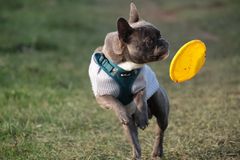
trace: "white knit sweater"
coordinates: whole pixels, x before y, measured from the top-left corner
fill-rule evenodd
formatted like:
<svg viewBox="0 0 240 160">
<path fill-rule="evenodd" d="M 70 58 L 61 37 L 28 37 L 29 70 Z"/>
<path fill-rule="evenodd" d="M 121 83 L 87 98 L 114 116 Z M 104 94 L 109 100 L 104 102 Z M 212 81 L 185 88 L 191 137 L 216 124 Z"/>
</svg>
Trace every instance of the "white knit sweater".
<svg viewBox="0 0 240 160">
<path fill-rule="evenodd" d="M 93 92 L 95 96 L 111 95 L 117 98 L 120 92 L 119 86 L 114 79 L 111 78 L 105 71 L 101 69 L 99 65 L 95 62 L 94 58 L 94 54 L 93 53 L 89 67 L 89 76 L 91 81 L 92 87 Z M 139 74 L 133 84 L 132 89 L 131 89 L 133 94 L 135 94 L 141 90 L 144 89 L 146 94 L 145 100 L 147 100 L 156 92 L 159 87 L 159 83 L 158 82 L 155 74 L 152 70 L 148 65 L 144 65 L 141 70 Z"/>
</svg>

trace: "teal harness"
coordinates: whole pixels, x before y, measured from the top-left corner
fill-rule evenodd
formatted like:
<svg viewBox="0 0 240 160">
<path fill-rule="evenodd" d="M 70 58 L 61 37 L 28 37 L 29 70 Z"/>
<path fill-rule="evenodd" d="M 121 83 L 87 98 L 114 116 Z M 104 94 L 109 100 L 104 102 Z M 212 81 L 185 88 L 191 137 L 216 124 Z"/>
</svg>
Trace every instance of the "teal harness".
<svg viewBox="0 0 240 160">
<path fill-rule="evenodd" d="M 127 71 L 123 69 L 116 64 L 107 59 L 102 53 L 95 53 L 94 58 L 95 58 L 95 62 L 99 65 L 101 69 L 105 71 L 111 78 L 115 80 L 115 81 L 118 85 L 120 90 L 120 92 L 117 98 L 123 105 L 126 105 L 132 102 L 134 96 L 132 92 L 132 86 L 135 80 L 139 74 L 141 70 L 142 69 L 136 69 L 131 71 Z"/>
</svg>

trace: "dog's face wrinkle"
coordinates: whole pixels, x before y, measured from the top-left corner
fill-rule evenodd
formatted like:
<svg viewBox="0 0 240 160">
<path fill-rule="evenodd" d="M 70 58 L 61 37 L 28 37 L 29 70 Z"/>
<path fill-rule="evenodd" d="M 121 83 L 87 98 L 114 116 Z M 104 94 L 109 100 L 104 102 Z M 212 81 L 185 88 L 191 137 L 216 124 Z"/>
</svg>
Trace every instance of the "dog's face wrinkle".
<svg viewBox="0 0 240 160">
<path fill-rule="evenodd" d="M 168 45 L 166 41 L 162 39 L 161 40 L 161 36 L 160 31 L 159 31 L 155 28 L 151 26 L 146 26 L 142 27 L 134 28 L 134 32 L 132 34 L 129 39 L 128 45 L 129 51 L 128 59 L 136 63 L 145 63 L 159 60 L 161 56 L 167 52 Z"/>
</svg>

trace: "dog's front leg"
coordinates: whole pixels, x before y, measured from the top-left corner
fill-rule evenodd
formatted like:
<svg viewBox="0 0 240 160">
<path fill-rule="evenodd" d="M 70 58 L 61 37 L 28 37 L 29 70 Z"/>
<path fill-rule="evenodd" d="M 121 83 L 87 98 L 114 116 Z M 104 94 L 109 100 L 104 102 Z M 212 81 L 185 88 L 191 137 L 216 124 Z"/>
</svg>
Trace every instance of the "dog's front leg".
<svg viewBox="0 0 240 160">
<path fill-rule="evenodd" d="M 135 103 L 137 107 L 137 109 L 134 115 L 135 121 L 138 127 L 142 129 L 145 129 L 148 125 L 148 112 L 147 101 L 146 103 L 144 98 L 145 96 L 144 90 L 143 90 L 139 92 L 135 95 L 134 100 Z"/>
<path fill-rule="evenodd" d="M 130 117 L 129 116 L 127 113 L 126 109 L 117 99 L 112 96 L 106 95 L 102 96 L 97 96 L 96 98 L 97 102 L 101 105 L 100 106 L 106 109 L 112 109 L 115 113 L 119 119 L 122 124 L 127 125 L 129 122 Z"/>
<path fill-rule="evenodd" d="M 124 130 L 126 135 L 128 139 L 131 144 L 133 153 L 133 160 L 140 160 L 141 158 L 141 149 L 140 144 L 138 138 L 138 132 L 137 127 L 133 119 L 131 117 L 129 122 L 128 125 L 123 125 Z"/>
<path fill-rule="evenodd" d="M 123 125 L 124 131 L 128 139 L 131 144 L 133 151 L 133 159 L 136 160 L 140 160 L 141 156 L 141 150 L 138 138 L 138 134 L 137 127 L 133 119 L 127 112 L 125 107 L 115 98 L 111 96 L 107 96 L 97 96 L 96 99 L 100 106 L 106 109 L 113 109 L 121 122 Z"/>
</svg>

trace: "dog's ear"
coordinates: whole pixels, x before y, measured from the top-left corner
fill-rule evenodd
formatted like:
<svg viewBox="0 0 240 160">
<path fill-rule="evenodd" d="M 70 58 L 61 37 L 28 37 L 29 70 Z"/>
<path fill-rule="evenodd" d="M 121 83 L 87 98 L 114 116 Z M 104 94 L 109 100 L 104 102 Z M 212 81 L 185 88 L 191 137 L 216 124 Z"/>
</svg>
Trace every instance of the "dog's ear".
<svg viewBox="0 0 240 160">
<path fill-rule="evenodd" d="M 123 18 L 119 18 L 117 22 L 118 35 L 119 39 L 123 42 L 128 43 L 130 36 L 133 32 L 135 30 L 128 24 L 127 20 L 126 20 Z"/>
<path fill-rule="evenodd" d="M 134 3 L 132 2 L 131 1 L 130 8 L 129 23 L 134 23 L 139 21 L 139 17 L 137 9 Z"/>
</svg>

